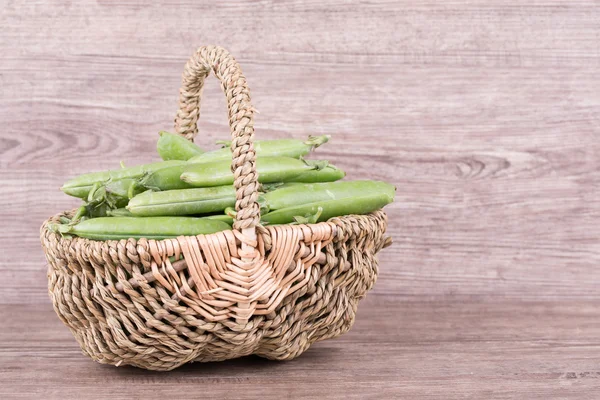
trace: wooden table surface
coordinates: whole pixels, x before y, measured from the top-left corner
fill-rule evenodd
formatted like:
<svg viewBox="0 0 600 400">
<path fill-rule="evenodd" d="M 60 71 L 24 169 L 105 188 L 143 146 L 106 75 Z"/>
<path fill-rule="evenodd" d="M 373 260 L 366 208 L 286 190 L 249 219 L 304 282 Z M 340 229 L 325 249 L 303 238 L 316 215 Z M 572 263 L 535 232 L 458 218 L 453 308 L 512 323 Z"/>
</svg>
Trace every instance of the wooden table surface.
<svg viewBox="0 0 600 400">
<path fill-rule="evenodd" d="M 113 399 L 215 398 L 474 399 L 599 399 L 600 391 L 600 7 L 596 1 L 518 1 L 514 0 L 426 2 L 400 1 L 288 1 L 225 2 L 159 1 L 150 6 L 138 0 L 65 2 L 61 0 L 19 2 L 7 0 L 0 8 L 0 188 L 0 322 L 0 398 Z M 78 204 L 57 189 L 65 179 L 79 173 L 154 160 L 157 131 L 171 128 L 183 65 L 195 48 L 204 44 L 219 44 L 230 49 L 244 68 L 257 110 L 257 138 L 301 137 L 310 134 L 332 134 L 334 143 L 318 150 L 320 155 L 347 170 L 349 177 L 390 180 L 398 186 L 397 201 L 387 209 L 395 245 L 381 253 L 379 281 L 360 306 L 355 328 L 341 338 L 316 344 L 297 360 L 282 363 L 250 358 L 216 364 L 188 365 L 168 374 L 102 366 L 83 357 L 73 337 L 54 314 L 46 291 L 46 262 L 39 243 L 39 226 L 46 217 Z M 214 78 L 206 85 L 198 143 L 205 146 L 228 135 L 224 98 Z"/>
</svg>

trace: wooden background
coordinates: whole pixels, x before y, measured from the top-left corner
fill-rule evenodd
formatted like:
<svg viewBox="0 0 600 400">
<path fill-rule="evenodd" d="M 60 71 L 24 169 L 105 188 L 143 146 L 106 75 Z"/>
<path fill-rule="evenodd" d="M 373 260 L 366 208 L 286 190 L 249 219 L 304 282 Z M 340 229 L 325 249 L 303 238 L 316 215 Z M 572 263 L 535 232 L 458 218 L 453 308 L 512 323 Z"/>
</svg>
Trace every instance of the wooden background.
<svg viewBox="0 0 600 400">
<path fill-rule="evenodd" d="M 198 2 L 189 0 L 159 1 L 147 6 L 140 1 L 2 1 L 0 9 L 0 218 L 0 398 L 193 398 L 200 396 L 243 399 L 248 398 L 599 399 L 600 384 L 600 4 L 595 1 L 355 1 L 256 1 Z M 241 63 L 252 90 L 258 138 L 302 137 L 308 134 L 331 134 L 335 140 L 318 153 L 348 171 L 349 177 L 383 179 L 398 185 L 397 202 L 388 208 L 394 246 L 381 253 L 379 282 L 361 305 L 354 330 L 337 340 L 319 343 L 294 362 L 278 363 L 251 358 L 218 364 L 187 366 L 168 374 L 97 365 L 81 355 L 75 340 L 54 314 L 46 290 L 46 265 L 37 234 L 44 218 L 77 204 L 57 189 L 65 179 L 79 173 L 154 160 L 157 131 L 172 127 L 182 66 L 197 46 L 216 43 L 228 48 Z M 206 87 L 198 143 L 205 146 L 228 135 L 224 97 L 213 78 Z"/>
</svg>

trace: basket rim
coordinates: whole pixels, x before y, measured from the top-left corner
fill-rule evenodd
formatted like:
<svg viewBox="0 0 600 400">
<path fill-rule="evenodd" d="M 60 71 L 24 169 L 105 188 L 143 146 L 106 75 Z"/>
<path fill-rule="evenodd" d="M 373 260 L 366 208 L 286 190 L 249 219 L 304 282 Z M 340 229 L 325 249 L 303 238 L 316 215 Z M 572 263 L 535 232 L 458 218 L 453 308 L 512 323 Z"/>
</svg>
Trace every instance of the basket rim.
<svg viewBox="0 0 600 400">
<path fill-rule="evenodd" d="M 262 232 L 268 231 L 275 227 L 281 227 L 298 228 L 318 226 L 325 224 L 331 225 L 333 231 L 333 235 L 336 236 L 340 227 L 334 221 L 343 221 L 349 219 L 357 219 L 378 217 L 381 214 L 387 218 L 387 214 L 383 208 L 367 214 L 351 214 L 335 217 L 323 222 L 308 224 L 292 224 L 270 225 L 263 225 L 261 224 L 257 226 L 258 230 Z M 68 216 L 74 214 L 77 209 L 67 210 L 54 215 L 44 220 L 40 229 L 43 237 L 46 230 L 48 234 L 57 236 L 61 240 L 70 241 L 75 240 L 107 244 L 124 241 L 128 241 L 132 240 L 137 241 L 143 240 L 148 241 L 161 242 L 174 239 L 173 238 L 159 239 L 153 239 L 141 238 L 139 239 L 131 238 L 115 240 L 115 239 L 102 240 L 90 239 L 73 235 L 71 238 L 65 237 L 59 233 L 51 231 L 46 225 L 62 216 Z M 237 232 L 239 231 L 232 227 L 230 229 L 208 234 L 202 234 L 190 236 L 186 236 L 182 235 L 182 237 L 205 237 L 220 234 L 224 232 Z"/>
</svg>

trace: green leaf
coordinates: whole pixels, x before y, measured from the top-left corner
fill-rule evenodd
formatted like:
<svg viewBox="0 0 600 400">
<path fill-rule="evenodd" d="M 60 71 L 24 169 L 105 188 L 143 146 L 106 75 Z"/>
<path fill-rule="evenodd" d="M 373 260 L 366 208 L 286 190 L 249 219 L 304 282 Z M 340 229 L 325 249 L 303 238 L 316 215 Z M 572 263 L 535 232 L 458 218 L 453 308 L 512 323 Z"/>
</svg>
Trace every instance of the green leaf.
<svg viewBox="0 0 600 400">
<path fill-rule="evenodd" d="M 318 147 L 328 142 L 331 137 L 330 135 L 314 136 L 310 135 L 307 141 L 304 142 L 306 145 L 311 146 L 311 150 L 313 150 Z"/>
<path fill-rule="evenodd" d="M 48 230 L 53 231 L 51 232 L 59 233 L 62 235 L 70 232 L 72 228 L 71 227 L 70 225 L 58 224 L 52 223 L 54 224 L 50 224 L 47 226 Z"/>
<path fill-rule="evenodd" d="M 94 198 L 96 191 L 100 188 L 101 184 L 98 182 L 96 182 L 89 191 L 87 200 L 88 202 L 92 202 Z"/>
<path fill-rule="evenodd" d="M 78 208 L 75 214 L 72 219 L 69 223 L 69 225 L 74 225 L 81 221 L 87 214 L 88 213 L 88 209 L 87 205 L 84 204 Z"/>
<path fill-rule="evenodd" d="M 325 168 L 330 164 L 327 160 L 307 160 L 303 158 L 300 159 L 307 165 L 312 167 L 316 170 L 319 171 Z"/>
<path fill-rule="evenodd" d="M 259 196 L 257 200 L 258 206 L 259 204 L 261 214 L 265 214 L 269 212 L 270 210 L 267 200 L 262 196 Z"/>
<path fill-rule="evenodd" d="M 317 223 L 319 218 L 321 215 L 323 211 L 323 207 L 318 207 L 318 209 L 316 213 L 311 215 L 312 214 L 308 214 L 304 216 L 295 216 L 294 219 L 297 224 L 312 224 Z"/>
</svg>

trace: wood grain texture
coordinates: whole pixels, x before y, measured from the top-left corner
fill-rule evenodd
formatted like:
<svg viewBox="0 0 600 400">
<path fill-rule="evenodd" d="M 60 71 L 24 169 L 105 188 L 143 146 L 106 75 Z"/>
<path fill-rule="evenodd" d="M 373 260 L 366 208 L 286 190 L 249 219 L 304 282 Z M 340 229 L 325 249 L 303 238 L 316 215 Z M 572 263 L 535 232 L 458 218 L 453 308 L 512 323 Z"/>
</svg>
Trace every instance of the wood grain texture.
<svg viewBox="0 0 600 400">
<path fill-rule="evenodd" d="M 501 302 L 460 303 L 451 301 L 435 302 L 399 302 L 380 296 L 371 296 L 365 300 L 353 329 L 338 339 L 318 343 L 298 359 L 288 362 L 275 362 L 253 357 L 218 363 L 187 365 L 169 373 L 150 372 L 128 367 L 103 366 L 92 362 L 80 353 L 67 329 L 56 323 L 52 307 L 30 305 L 0 306 L 0 317 L 9 331 L 0 331 L 0 398 L 23 398 L 74 399 L 88 398 L 119 399 L 179 398 L 185 393 L 205 398 L 264 399 L 314 399 L 321 398 L 376 399 L 416 398 L 421 399 L 556 399 L 593 400 L 600 390 L 599 358 L 600 312 L 597 302 L 558 303 L 554 302 Z M 19 330 L 24 324 L 31 327 L 16 338 L 9 329 Z"/>
<path fill-rule="evenodd" d="M 309 0 L 244 2 L 142 1 L 6 1 L 0 9 L 0 186 L 0 214 L 4 225 L 0 233 L 0 311 L 5 323 L 0 326 L 0 378 L 3 384 L 0 398 L 71 397 L 93 393 L 98 397 L 128 398 L 176 395 L 177 383 L 189 391 L 216 394 L 232 386 L 251 399 L 267 381 L 274 391 L 264 398 L 307 398 L 336 393 L 346 398 L 493 398 L 596 399 L 599 385 L 600 239 L 600 11 L 597 1 L 499 1 L 455 0 L 442 2 Z M 334 143 L 319 149 L 319 155 L 346 169 L 350 178 L 375 178 L 392 182 L 398 186 L 397 202 L 389 207 L 390 229 L 396 245 L 381 253 L 380 280 L 361 307 L 356 328 L 338 341 L 321 343 L 296 362 L 281 364 L 252 359 L 207 367 L 193 366 L 165 375 L 96 366 L 80 355 L 74 340 L 51 311 L 46 289 L 45 262 L 38 240 L 39 225 L 48 216 L 78 204 L 57 190 L 65 179 L 79 173 L 154 160 L 156 132 L 172 128 L 182 67 L 197 45 L 217 43 L 229 49 L 243 65 L 257 110 L 257 138 L 299 137 L 309 134 L 332 134 Z M 198 143 L 206 147 L 228 135 L 224 98 L 214 78 L 206 85 Z"/>
</svg>

